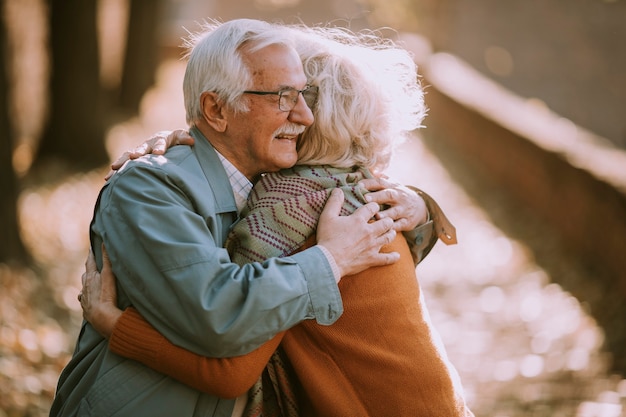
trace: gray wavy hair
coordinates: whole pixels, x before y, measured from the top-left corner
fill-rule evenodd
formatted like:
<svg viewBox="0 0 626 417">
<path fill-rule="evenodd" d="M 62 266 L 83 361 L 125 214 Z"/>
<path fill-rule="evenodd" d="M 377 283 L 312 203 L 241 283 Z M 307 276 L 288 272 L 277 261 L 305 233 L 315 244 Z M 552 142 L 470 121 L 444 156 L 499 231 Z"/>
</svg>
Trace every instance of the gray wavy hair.
<svg viewBox="0 0 626 417">
<path fill-rule="evenodd" d="M 194 121 L 203 117 L 200 102 L 200 97 L 203 92 L 209 91 L 216 92 L 223 103 L 237 111 L 247 112 L 246 102 L 242 99 L 243 91 L 251 85 L 252 81 L 251 74 L 244 62 L 240 53 L 242 47 L 247 46 L 251 52 L 272 45 L 283 45 L 295 48 L 292 40 L 285 31 L 286 27 L 258 20 L 248 19 L 237 19 L 223 23 L 213 20 L 207 20 L 202 23 L 200 32 L 190 33 L 184 42 L 187 52 L 188 62 L 183 81 L 183 89 L 187 124 L 192 125 Z"/>
<path fill-rule="evenodd" d="M 343 28 L 292 26 L 294 41 L 310 83 L 319 87 L 319 99 L 314 111 L 315 121 L 300 138 L 298 146 L 298 164 L 320 165 L 325 164 L 343 167 L 362 166 L 378 172 L 388 166 L 394 147 L 402 142 L 412 130 L 421 127 L 426 110 L 416 65 L 410 53 L 393 42 L 370 31 L 355 33 Z"/>
</svg>

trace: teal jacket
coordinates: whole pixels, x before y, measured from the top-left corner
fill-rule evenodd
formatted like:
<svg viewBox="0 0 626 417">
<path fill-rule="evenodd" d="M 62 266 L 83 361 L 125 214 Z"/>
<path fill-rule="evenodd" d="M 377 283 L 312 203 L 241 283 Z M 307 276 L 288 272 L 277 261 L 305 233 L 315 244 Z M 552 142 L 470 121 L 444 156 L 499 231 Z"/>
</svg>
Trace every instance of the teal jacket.
<svg viewBox="0 0 626 417">
<path fill-rule="evenodd" d="M 321 250 L 315 247 L 286 258 L 275 258 L 239 267 L 231 261 L 223 245 L 227 235 L 238 217 L 232 190 L 223 167 L 211 145 L 197 129 L 191 129 L 196 145 L 172 147 L 165 156 L 149 155 L 129 163 L 104 186 L 98 198 L 91 226 L 91 244 L 101 269 L 101 243 L 105 244 L 118 280 L 118 302 L 121 309 L 133 305 L 153 326 L 174 343 L 204 356 L 229 357 L 244 354 L 256 348 L 280 332 L 308 319 L 315 319 L 319 324 L 330 325 L 341 315 L 343 307 L 330 265 Z M 131 360 L 124 359 L 110 352 L 105 341 L 89 323 L 83 322 L 73 357 L 60 376 L 50 416 L 180 417 L 203 416 L 230 417 L 235 402 L 204 394 Z"/>
</svg>

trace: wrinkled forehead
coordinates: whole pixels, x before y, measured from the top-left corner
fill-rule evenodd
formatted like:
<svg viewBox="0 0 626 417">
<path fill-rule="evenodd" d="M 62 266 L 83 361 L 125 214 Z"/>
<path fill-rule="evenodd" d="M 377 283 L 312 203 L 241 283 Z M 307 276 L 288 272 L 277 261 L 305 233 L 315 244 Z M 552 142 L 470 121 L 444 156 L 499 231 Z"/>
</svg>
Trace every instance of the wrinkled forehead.
<svg viewBox="0 0 626 417">
<path fill-rule="evenodd" d="M 281 44 L 272 44 L 261 48 L 248 49 L 244 48 L 241 52 L 243 61 L 248 69 L 253 81 L 257 86 L 275 87 L 293 87 L 299 89 L 305 85 L 307 80 L 301 60 L 295 49 L 290 46 Z"/>
</svg>

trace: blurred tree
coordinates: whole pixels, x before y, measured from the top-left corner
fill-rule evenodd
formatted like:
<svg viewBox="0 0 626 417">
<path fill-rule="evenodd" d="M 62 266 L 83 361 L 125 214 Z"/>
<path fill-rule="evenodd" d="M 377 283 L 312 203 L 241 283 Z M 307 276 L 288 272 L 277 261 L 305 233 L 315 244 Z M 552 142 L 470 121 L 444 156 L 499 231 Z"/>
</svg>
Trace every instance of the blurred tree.
<svg viewBox="0 0 626 417">
<path fill-rule="evenodd" d="M 103 167 L 109 160 L 105 147 L 105 133 L 110 123 L 116 121 L 110 116 L 117 106 L 136 114 L 142 96 L 153 83 L 158 62 L 159 30 L 163 0 L 128 0 L 131 7 L 127 40 L 128 45 L 118 100 L 108 101 L 100 77 L 97 22 L 98 0 L 48 0 L 50 72 L 48 110 L 48 120 L 41 136 L 31 169 L 36 178 L 45 178 L 47 163 L 60 163 L 63 169 L 74 171 Z M 8 111 L 9 107 L 7 69 L 7 59 L 0 59 L 0 130 L 5 132 L 0 141 L 0 146 L 7 150 L 1 155 L 0 190 L 3 197 L 0 206 L 0 228 L 3 238 L 0 244 L 0 262 L 8 260 L 31 260 L 20 238 L 17 217 L 18 184 L 12 161 L 13 140 Z M 7 44 L 5 20 L 0 18 L 2 26 L 0 57 L 5 58 Z M 0 0 L 0 6 L 4 9 L 4 0 Z"/>
<path fill-rule="evenodd" d="M 158 62 L 159 31 L 162 14 L 163 0 L 131 0 L 128 31 L 128 36 L 120 92 L 120 107 L 133 113 L 138 113 L 141 99 L 147 90 L 155 83 L 155 72 Z"/>
<path fill-rule="evenodd" d="M 98 47 L 96 26 L 97 8 L 97 0 L 49 0 L 50 44 L 51 61 L 49 119 L 40 142 L 35 161 L 35 167 L 51 160 L 66 162 L 69 167 L 80 169 L 88 169 L 104 165 L 109 160 L 104 145 L 104 120 L 102 94 L 99 77 Z"/>
<path fill-rule="evenodd" d="M 0 229 L 3 237 L 0 241 L 0 263 L 10 260 L 25 263 L 28 259 L 28 254 L 22 242 L 19 232 L 17 206 L 18 190 L 16 176 L 12 165 L 13 131 L 9 118 L 8 97 L 8 68 L 7 37 L 5 19 L 0 19 L 0 129 L 2 133 L 0 141 L 0 149 L 4 149 L 0 154 L 0 193 L 2 197 L 0 205 Z M 4 1 L 0 0 L 0 8 L 4 9 Z"/>
</svg>

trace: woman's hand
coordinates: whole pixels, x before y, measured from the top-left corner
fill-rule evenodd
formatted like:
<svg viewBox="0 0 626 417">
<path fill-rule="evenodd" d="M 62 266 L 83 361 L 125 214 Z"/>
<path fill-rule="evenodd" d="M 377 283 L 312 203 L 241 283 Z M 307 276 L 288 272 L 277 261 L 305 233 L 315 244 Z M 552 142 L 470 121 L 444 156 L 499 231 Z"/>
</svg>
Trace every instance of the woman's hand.
<svg viewBox="0 0 626 417">
<path fill-rule="evenodd" d="M 374 202 L 389 207 L 375 214 L 378 219 L 388 217 L 394 219 L 394 229 L 399 232 L 404 231 L 410 231 L 428 220 L 428 210 L 424 200 L 415 192 L 405 186 L 391 182 L 384 178 L 374 178 L 370 179 L 366 179 L 359 181 L 362 186 L 371 192 L 364 195 L 368 202 Z"/>
<path fill-rule="evenodd" d="M 105 176 L 105 181 L 110 178 L 129 160 L 136 159 L 147 154 L 164 154 L 167 149 L 173 146 L 180 145 L 194 145 L 194 140 L 186 130 L 179 129 L 172 131 L 161 131 L 156 133 L 149 139 L 132 150 L 126 152 L 119 157 L 116 161 L 112 163 L 110 172 Z"/>
<path fill-rule="evenodd" d="M 110 337 L 117 321 L 122 314 L 122 310 L 116 307 L 117 298 L 115 282 L 116 279 L 112 271 L 110 261 L 103 244 L 102 248 L 103 260 L 103 266 L 101 274 L 97 270 L 94 254 L 90 251 L 87 259 L 85 265 L 86 272 L 82 275 L 82 283 L 83 287 L 78 296 L 79 301 L 83 310 L 83 316 L 100 334 L 106 338 Z"/>
</svg>

